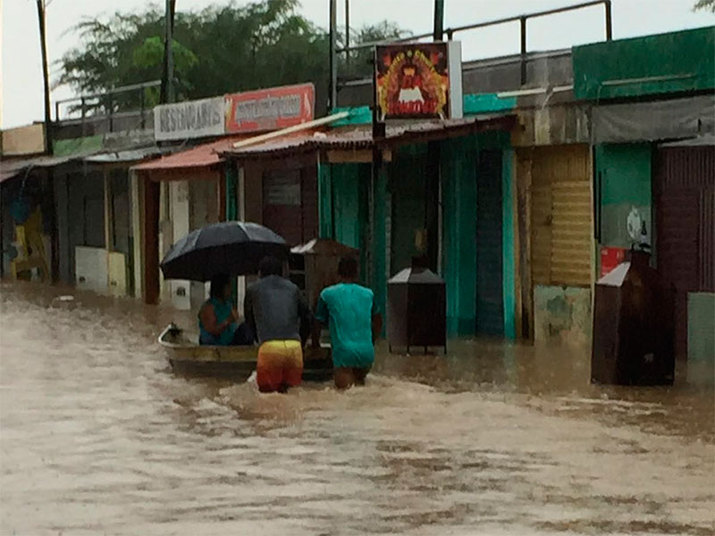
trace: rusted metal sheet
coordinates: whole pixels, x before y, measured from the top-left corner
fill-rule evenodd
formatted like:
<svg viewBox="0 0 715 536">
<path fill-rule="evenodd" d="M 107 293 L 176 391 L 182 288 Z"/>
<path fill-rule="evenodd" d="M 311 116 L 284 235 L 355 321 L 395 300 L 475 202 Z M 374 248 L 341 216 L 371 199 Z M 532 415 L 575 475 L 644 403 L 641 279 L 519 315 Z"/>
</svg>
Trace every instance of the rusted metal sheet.
<svg viewBox="0 0 715 536">
<path fill-rule="evenodd" d="M 272 229 L 279 234 L 291 245 L 296 245 L 315 238 L 318 232 L 317 167 L 310 166 L 288 170 L 276 170 L 265 172 L 263 179 L 263 224 Z"/>
<path fill-rule="evenodd" d="M 656 183 L 656 247 L 658 268 L 665 279 L 675 287 L 676 351 L 681 357 L 687 355 L 687 297 L 690 292 L 715 291 L 715 146 L 698 147 L 672 147 L 659 149 Z"/>
</svg>

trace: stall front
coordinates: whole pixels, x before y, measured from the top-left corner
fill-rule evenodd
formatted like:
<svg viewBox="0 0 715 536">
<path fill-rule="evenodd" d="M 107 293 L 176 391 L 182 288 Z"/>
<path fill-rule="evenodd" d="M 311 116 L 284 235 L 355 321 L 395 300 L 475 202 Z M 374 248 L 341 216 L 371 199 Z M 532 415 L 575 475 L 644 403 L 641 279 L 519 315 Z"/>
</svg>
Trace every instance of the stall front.
<svg viewBox="0 0 715 536">
<path fill-rule="evenodd" d="M 137 210 L 132 222 L 133 234 L 142 238 L 134 243 L 134 257 L 140 261 L 135 265 L 136 295 L 142 297 L 146 303 L 157 303 L 161 300 L 170 302 L 178 308 L 187 310 L 200 305 L 206 298 L 205 284 L 180 280 L 164 282 L 160 274 L 159 263 L 174 242 L 190 232 L 207 224 L 225 220 L 227 212 L 226 178 L 225 161 L 219 154 L 241 138 L 233 137 L 199 145 L 132 168 L 132 201 Z"/>
</svg>

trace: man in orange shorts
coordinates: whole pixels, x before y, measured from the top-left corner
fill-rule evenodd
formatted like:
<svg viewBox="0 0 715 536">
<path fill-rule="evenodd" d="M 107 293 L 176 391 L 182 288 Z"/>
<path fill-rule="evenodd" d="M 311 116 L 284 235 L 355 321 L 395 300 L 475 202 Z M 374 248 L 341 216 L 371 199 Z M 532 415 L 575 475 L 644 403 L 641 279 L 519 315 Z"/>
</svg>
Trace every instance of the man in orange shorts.
<svg viewBox="0 0 715 536">
<path fill-rule="evenodd" d="M 282 263 L 274 257 L 265 257 L 259 265 L 259 281 L 248 287 L 244 302 L 244 312 L 247 324 L 256 336 L 260 345 L 257 364 L 257 381 L 260 392 L 286 392 L 289 387 L 297 386 L 301 383 L 303 367 L 302 348 L 309 335 L 311 327 L 311 316 L 310 311 L 297 286 L 282 276 Z"/>
</svg>

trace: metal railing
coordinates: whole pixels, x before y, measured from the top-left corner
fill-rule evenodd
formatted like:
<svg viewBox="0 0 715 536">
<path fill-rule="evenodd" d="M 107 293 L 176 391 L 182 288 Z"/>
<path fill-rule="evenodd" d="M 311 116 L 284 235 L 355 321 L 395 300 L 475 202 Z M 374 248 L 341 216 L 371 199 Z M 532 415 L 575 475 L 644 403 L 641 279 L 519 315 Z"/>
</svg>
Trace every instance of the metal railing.
<svg viewBox="0 0 715 536">
<path fill-rule="evenodd" d="M 443 31 L 448 40 L 452 40 L 456 33 L 515 22 L 520 22 L 521 85 L 525 84 L 527 72 L 526 68 L 527 42 L 527 20 L 572 11 L 579 10 L 600 5 L 604 6 L 606 40 L 612 40 L 612 0 L 593 0 L 577 4 L 541 11 L 460 26 L 447 28 Z M 358 44 L 335 49 L 335 54 L 344 54 L 348 55 L 352 52 L 362 50 L 389 43 L 406 43 L 434 37 L 434 33 L 430 32 L 387 41 L 377 41 Z M 331 82 L 338 88 L 337 72 Z"/>
<path fill-rule="evenodd" d="M 92 106 L 103 107 L 106 111 L 105 113 L 92 116 L 92 120 L 107 118 L 109 125 L 109 132 L 113 131 L 115 116 L 128 112 L 140 112 L 141 122 L 141 127 L 145 129 L 145 121 L 147 108 L 146 105 L 145 90 L 149 88 L 160 87 L 162 82 L 158 79 L 153 81 L 119 87 L 108 90 L 104 92 L 91 94 L 85 94 L 75 97 L 59 100 L 55 102 L 55 122 L 58 123 L 62 121 L 60 116 L 61 106 L 66 106 L 71 103 L 75 103 L 75 109 L 78 105 L 80 112 L 80 119 L 83 123 L 87 118 L 87 112 Z M 139 97 L 138 109 L 129 110 L 125 110 L 118 112 L 114 109 L 117 102 L 117 96 L 136 92 Z M 97 100 L 101 102 L 90 102 Z"/>
</svg>

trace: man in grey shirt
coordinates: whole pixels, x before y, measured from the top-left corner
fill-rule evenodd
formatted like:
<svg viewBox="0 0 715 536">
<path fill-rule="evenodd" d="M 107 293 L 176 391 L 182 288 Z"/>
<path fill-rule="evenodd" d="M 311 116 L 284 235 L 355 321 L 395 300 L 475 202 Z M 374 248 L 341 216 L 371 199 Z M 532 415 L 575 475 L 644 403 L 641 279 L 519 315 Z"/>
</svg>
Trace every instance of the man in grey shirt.
<svg viewBox="0 0 715 536">
<path fill-rule="evenodd" d="M 258 339 L 259 345 L 257 365 L 257 381 L 260 392 L 285 392 L 289 387 L 299 385 L 302 379 L 303 361 L 302 348 L 309 335 L 311 327 L 311 313 L 297 286 L 282 276 L 282 264 L 274 257 L 265 257 L 259 265 L 259 280 L 247 289 L 244 304 L 244 312 L 247 324 Z"/>
</svg>

